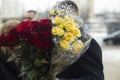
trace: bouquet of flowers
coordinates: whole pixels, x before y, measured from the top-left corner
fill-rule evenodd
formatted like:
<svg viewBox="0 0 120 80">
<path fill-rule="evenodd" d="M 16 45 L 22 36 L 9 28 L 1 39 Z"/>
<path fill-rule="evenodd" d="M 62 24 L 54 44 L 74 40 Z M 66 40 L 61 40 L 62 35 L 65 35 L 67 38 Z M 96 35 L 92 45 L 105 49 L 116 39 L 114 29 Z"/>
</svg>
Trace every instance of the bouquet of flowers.
<svg viewBox="0 0 120 80">
<path fill-rule="evenodd" d="M 89 35 L 88 37 L 88 35 L 83 33 L 82 28 L 80 29 L 81 26 L 79 25 L 78 24 L 71 16 L 57 16 L 53 19 L 53 23 L 56 25 L 53 25 L 52 29 L 53 41 L 55 45 L 54 46 L 52 52 L 53 53 L 52 56 L 52 63 L 57 66 L 54 67 L 55 72 L 58 72 L 65 68 L 71 64 L 79 58 L 89 46 L 90 41 L 91 40 Z"/>
<path fill-rule="evenodd" d="M 18 25 L 10 30 L 8 34 L 7 35 L 3 33 L 3 34 L 0 35 L 0 46 L 14 47 L 14 50 L 15 54 L 11 56 L 8 60 L 8 61 L 19 60 L 19 62 L 21 65 L 21 72 L 20 76 L 22 76 L 24 80 L 56 80 L 55 75 L 61 72 L 62 71 L 74 62 L 86 51 L 89 46 L 91 39 L 91 38 L 89 35 L 85 34 L 82 26 L 83 24 L 79 18 L 75 16 L 68 14 L 66 14 L 58 10 L 54 9 L 52 12 L 51 17 L 50 19 L 44 19 L 33 21 L 28 21 L 22 22 Z"/>
<path fill-rule="evenodd" d="M 77 11 L 77 10 L 74 9 L 78 7 L 71 1 L 67 0 L 65 1 L 61 2 L 57 2 L 59 3 L 53 8 L 52 9 L 50 13 L 53 26 L 52 27 L 52 33 L 54 45 L 52 52 L 53 53 L 52 56 L 52 65 L 54 65 L 53 68 L 55 74 L 57 74 L 64 70 L 65 69 L 73 63 L 79 58 L 81 57 L 83 53 L 87 50 L 89 46 L 91 41 L 91 37 L 84 31 L 84 25 L 85 25 L 83 21 L 79 18 Z"/>
<path fill-rule="evenodd" d="M 19 60 L 19 62 L 21 66 L 21 72 L 20 76 L 24 77 L 23 78 L 23 80 L 53 80 L 50 73 L 51 59 L 51 52 L 53 45 L 51 31 L 52 27 L 51 26 L 51 20 L 49 19 L 41 19 L 43 20 L 31 21 L 21 22 L 20 24 L 10 30 L 8 34 L 4 34 L 4 33 L 0 35 L 0 46 L 11 47 L 9 48 L 14 47 L 14 50 L 15 54 L 11 56 L 8 60 L 8 61 Z"/>
</svg>

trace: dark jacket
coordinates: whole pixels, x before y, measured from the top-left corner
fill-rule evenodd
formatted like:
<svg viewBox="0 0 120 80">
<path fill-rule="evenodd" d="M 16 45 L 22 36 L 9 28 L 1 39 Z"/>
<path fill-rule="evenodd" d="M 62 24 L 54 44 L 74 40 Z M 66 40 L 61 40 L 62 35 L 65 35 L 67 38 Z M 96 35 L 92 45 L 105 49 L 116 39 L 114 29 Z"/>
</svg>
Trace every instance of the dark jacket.
<svg viewBox="0 0 120 80">
<path fill-rule="evenodd" d="M 97 42 L 93 39 L 92 39 L 91 43 L 87 51 L 83 54 L 81 58 L 69 67 L 59 74 L 56 76 L 59 78 L 63 78 L 59 80 L 104 80 L 103 68 L 102 59 L 102 52 L 100 47 Z"/>
<path fill-rule="evenodd" d="M 20 80 L 20 78 L 18 78 L 19 72 L 19 70 L 16 64 L 14 63 L 16 62 L 7 62 L 7 60 L 9 56 L 10 55 L 5 54 L 7 55 L 3 55 L 0 51 L 0 80 Z"/>
</svg>

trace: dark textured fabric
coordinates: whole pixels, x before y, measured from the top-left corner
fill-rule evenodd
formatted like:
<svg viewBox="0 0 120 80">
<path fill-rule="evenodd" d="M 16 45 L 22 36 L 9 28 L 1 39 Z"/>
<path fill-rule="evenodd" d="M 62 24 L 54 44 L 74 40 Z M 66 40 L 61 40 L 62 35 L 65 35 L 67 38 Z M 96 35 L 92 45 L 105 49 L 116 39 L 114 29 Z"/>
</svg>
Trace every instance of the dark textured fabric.
<svg viewBox="0 0 120 80">
<path fill-rule="evenodd" d="M 7 60 L 9 56 L 10 55 L 5 54 L 7 55 L 3 55 L 0 51 L 0 80 L 20 80 L 20 78 L 18 78 L 19 72 L 19 70 L 17 66 L 14 62 L 7 62 Z"/>
<path fill-rule="evenodd" d="M 59 80 L 104 80 L 103 68 L 102 59 L 102 52 L 100 47 L 97 42 L 93 39 L 92 39 L 91 43 L 87 51 L 83 54 L 81 58 L 69 67 L 59 74 L 56 76 L 61 79 Z"/>
</svg>

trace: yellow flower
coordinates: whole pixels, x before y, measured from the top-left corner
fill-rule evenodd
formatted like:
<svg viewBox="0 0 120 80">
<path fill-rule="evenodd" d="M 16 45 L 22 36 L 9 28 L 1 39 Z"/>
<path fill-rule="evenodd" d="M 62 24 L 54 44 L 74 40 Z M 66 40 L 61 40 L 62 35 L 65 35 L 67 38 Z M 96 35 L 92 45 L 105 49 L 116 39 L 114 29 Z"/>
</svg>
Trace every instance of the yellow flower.
<svg viewBox="0 0 120 80">
<path fill-rule="evenodd" d="M 57 35 L 57 27 L 53 26 L 52 29 L 52 33 L 53 35 Z"/>
<path fill-rule="evenodd" d="M 65 16 L 64 18 L 66 22 L 67 21 L 69 20 L 69 21 L 73 19 L 69 16 Z"/>
<path fill-rule="evenodd" d="M 50 15 L 54 15 L 55 14 L 55 10 L 51 10 L 50 13 Z"/>
<path fill-rule="evenodd" d="M 61 28 L 57 28 L 57 34 L 58 36 L 62 36 L 64 34 L 64 30 Z"/>
<path fill-rule="evenodd" d="M 75 27 L 75 25 L 73 21 L 69 21 L 65 22 L 65 29 L 68 31 L 73 30 Z"/>
<path fill-rule="evenodd" d="M 73 40 L 75 39 L 72 33 L 70 32 L 66 32 L 64 35 L 65 40 L 69 42 L 75 41 Z"/>
<path fill-rule="evenodd" d="M 72 48 L 73 54 L 75 54 L 75 55 L 79 53 L 79 52 L 83 46 L 83 43 L 80 39 L 79 41 L 75 41 L 72 46 L 73 46 L 73 50 Z"/>
<path fill-rule="evenodd" d="M 74 29 L 70 32 L 72 32 L 74 36 L 79 37 L 81 37 L 81 33 L 79 29 L 77 28 Z"/>
<path fill-rule="evenodd" d="M 52 34 L 55 35 L 62 36 L 64 34 L 64 30 L 63 29 L 56 26 L 57 27 L 53 26 L 52 30 Z"/>
<path fill-rule="evenodd" d="M 57 10 L 58 15 L 62 14 L 63 13 L 59 10 L 58 12 Z"/>
<path fill-rule="evenodd" d="M 75 27 L 78 28 L 80 28 L 80 26 L 76 23 L 75 22 Z"/>
<path fill-rule="evenodd" d="M 70 47 L 69 43 L 65 40 L 61 40 L 59 43 L 61 47 L 65 50 L 68 50 Z"/>
<path fill-rule="evenodd" d="M 64 23 L 59 23 L 61 24 L 57 27 L 64 28 Z"/>
<path fill-rule="evenodd" d="M 59 24 L 63 22 L 64 22 L 63 18 L 59 17 L 55 17 L 54 22 L 55 24 Z"/>
</svg>

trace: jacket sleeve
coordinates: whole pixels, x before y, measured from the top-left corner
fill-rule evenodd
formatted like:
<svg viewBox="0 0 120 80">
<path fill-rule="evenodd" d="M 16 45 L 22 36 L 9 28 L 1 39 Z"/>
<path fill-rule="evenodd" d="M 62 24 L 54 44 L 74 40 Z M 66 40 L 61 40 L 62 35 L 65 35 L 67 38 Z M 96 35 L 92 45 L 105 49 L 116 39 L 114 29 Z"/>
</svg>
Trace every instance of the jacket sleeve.
<svg viewBox="0 0 120 80">
<path fill-rule="evenodd" d="M 56 76 L 61 80 L 104 80 L 103 68 L 102 59 L 102 52 L 100 47 L 97 42 L 93 39 L 92 39 L 91 43 L 88 49 L 82 56 L 78 61 L 73 64 L 65 70 Z"/>
<path fill-rule="evenodd" d="M 1 53 L 0 54 L 0 80 L 22 80 L 20 79 L 22 78 L 18 77 L 19 71 L 15 63 L 16 62 L 7 62 L 8 56 L 4 55 Z"/>
</svg>

